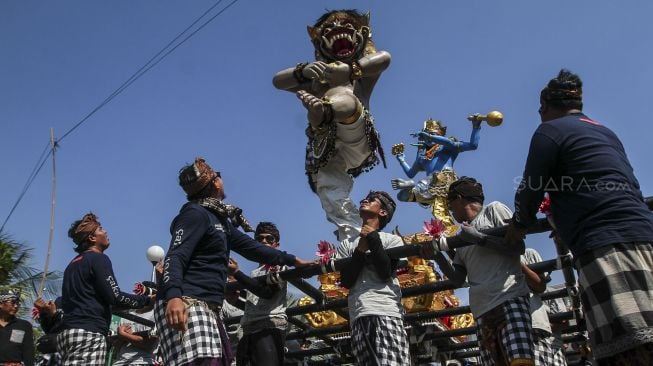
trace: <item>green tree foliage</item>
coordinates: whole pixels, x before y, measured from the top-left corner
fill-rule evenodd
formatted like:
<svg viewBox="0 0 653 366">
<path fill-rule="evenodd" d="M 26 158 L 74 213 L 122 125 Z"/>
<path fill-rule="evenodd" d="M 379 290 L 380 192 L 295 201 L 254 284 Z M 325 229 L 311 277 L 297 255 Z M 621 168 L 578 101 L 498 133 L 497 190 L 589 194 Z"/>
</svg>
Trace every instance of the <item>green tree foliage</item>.
<svg viewBox="0 0 653 366">
<path fill-rule="evenodd" d="M 33 303 L 37 296 L 38 290 L 43 273 L 30 265 L 30 261 L 32 257 L 32 249 L 28 247 L 24 244 L 16 241 L 6 234 L 0 234 L 0 289 L 4 290 L 9 289 L 21 292 L 21 308 L 19 311 L 19 316 L 24 316 L 29 314 Z M 60 293 L 61 283 L 61 272 L 48 272 L 46 279 L 44 293 L 44 297 L 53 300 Z"/>
</svg>

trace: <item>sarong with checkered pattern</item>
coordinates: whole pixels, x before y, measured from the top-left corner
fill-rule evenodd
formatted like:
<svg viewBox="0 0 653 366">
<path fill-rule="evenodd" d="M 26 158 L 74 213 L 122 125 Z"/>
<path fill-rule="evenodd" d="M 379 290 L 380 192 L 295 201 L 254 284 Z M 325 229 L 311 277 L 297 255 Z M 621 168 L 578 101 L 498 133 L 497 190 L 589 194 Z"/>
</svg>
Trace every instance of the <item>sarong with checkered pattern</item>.
<svg viewBox="0 0 653 366">
<path fill-rule="evenodd" d="M 481 365 L 494 366 L 511 365 L 518 361 L 522 364 L 528 364 L 533 365 L 534 359 L 532 332 L 529 300 L 528 296 L 522 296 L 507 301 L 482 315 L 476 319 L 477 325 L 477 335 L 480 351 Z"/>
<path fill-rule="evenodd" d="M 533 329 L 533 341 L 535 361 L 535 366 L 566 366 L 567 364 L 562 347 L 556 347 L 555 337 L 550 333 L 541 329 Z"/>
<path fill-rule="evenodd" d="M 226 344 L 222 344 L 221 333 L 227 334 L 219 330 L 222 325 L 218 315 L 205 302 L 197 300 L 184 298 L 187 308 L 188 318 L 186 331 L 179 331 L 168 326 L 165 317 L 166 303 L 162 300 L 157 301 L 154 308 L 155 321 L 159 333 L 160 345 L 159 349 L 163 359 L 163 364 L 167 366 L 178 366 L 190 364 L 198 361 L 205 362 L 214 358 L 218 365 L 222 363 L 225 356 L 231 357 L 230 351 L 224 351 L 222 347 L 229 347 L 228 339 L 225 339 Z M 230 361 L 223 361 L 228 365 Z"/>
<path fill-rule="evenodd" d="M 364 316 L 355 320 L 351 328 L 351 333 L 352 351 L 357 361 L 356 365 L 369 366 L 396 366 L 411 365 L 410 359 L 409 346 L 402 318 L 386 316 Z"/>
<path fill-rule="evenodd" d="M 598 361 L 615 356 L 638 347 L 650 347 L 653 341 L 653 243 L 640 242 L 638 243 L 623 243 L 600 247 L 582 255 L 577 260 L 576 265 L 579 273 L 580 295 L 587 322 L 587 326 L 594 356 Z M 651 365 L 647 361 L 640 363 L 630 363 L 634 365 Z"/>
<path fill-rule="evenodd" d="M 60 332 L 57 336 L 57 350 L 61 355 L 64 366 L 103 366 L 106 360 L 107 348 L 106 337 L 100 333 L 96 333 L 80 329 L 67 329 Z"/>
</svg>

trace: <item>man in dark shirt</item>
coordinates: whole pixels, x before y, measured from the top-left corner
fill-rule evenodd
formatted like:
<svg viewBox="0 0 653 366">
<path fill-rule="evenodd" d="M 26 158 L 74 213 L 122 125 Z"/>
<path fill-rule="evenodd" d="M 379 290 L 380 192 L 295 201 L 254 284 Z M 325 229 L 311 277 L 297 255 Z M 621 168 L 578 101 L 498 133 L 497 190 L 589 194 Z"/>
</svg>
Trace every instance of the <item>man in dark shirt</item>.
<svg viewBox="0 0 653 366">
<path fill-rule="evenodd" d="M 249 227 L 239 208 L 222 202 L 225 196 L 224 188 L 220 173 L 215 171 L 201 158 L 196 158 L 195 163 L 181 168 L 179 175 L 179 182 L 189 201 L 182 208 L 171 224 L 171 244 L 165 259 L 163 278 L 157 294 L 158 300 L 155 306 L 155 321 L 160 333 L 160 349 L 166 366 L 211 364 L 228 365 L 233 357 L 224 328 L 219 315 L 224 296 L 230 250 L 235 251 L 250 260 L 273 265 L 288 265 L 301 266 L 314 263 L 263 245 L 237 229 L 238 225 Z"/>
<path fill-rule="evenodd" d="M 92 212 L 72 224 L 68 233 L 76 245 L 75 251 L 79 254 L 69 264 L 64 272 L 62 291 L 63 329 L 57 336 L 57 349 L 61 353 L 64 365 L 104 365 L 107 351 L 106 337 L 108 333 L 111 316 L 111 306 L 117 305 L 128 308 L 141 308 L 150 304 L 151 300 L 148 296 L 123 293 L 117 283 L 109 257 L 102 253 L 110 246 L 108 235 Z"/>
<path fill-rule="evenodd" d="M 542 122 L 533 136 L 523 178 L 515 198 L 515 214 L 506 236 L 509 242 L 523 238 L 527 227 L 535 221 L 535 215 L 545 192 L 549 192 L 554 223 L 563 242 L 573 253 L 581 287 L 581 295 L 593 352 L 600 365 L 626 364 L 633 365 L 653 365 L 653 215 L 645 204 L 638 183 L 621 142 L 611 130 L 582 113 L 582 83 L 579 76 L 563 70 L 541 91 L 539 112 Z"/>
<path fill-rule="evenodd" d="M 28 321 L 21 319 L 15 317 L 20 303 L 19 296 L 16 292 L 8 291 L 0 292 L 0 365 L 19 365 L 34 366 L 34 347 L 32 335 L 32 326 Z"/>
</svg>

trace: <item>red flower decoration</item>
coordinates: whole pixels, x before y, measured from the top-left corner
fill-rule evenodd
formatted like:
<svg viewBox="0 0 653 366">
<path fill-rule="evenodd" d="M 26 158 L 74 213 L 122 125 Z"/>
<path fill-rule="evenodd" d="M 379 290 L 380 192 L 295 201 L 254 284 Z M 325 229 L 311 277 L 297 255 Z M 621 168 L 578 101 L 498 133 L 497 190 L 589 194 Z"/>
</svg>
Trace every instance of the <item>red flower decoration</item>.
<svg viewBox="0 0 653 366">
<path fill-rule="evenodd" d="M 332 256 L 336 253 L 336 247 L 332 244 L 327 241 L 323 240 L 322 240 L 317 244 L 318 250 L 315 254 L 320 259 L 320 263 L 323 264 L 327 263 Z"/>
<path fill-rule="evenodd" d="M 279 266 L 275 265 L 266 264 L 265 263 L 263 267 L 266 272 L 270 272 L 275 273 L 279 271 Z"/>
<path fill-rule="evenodd" d="M 134 286 L 133 292 L 138 295 L 141 295 L 145 293 L 145 286 L 140 282 L 136 282 Z"/>
<path fill-rule="evenodd" d="M 541 204 L 540 203 L 539 211 L 547 216 L 548 216 L 552 214 L 551 207 L 551 201 L 549 196 L 547 195 L 546 195 L 543 200 Z"/>
<path fill-rule="evenodd" d="M 430 235 L 434 238 L 439 238 L 444 232 L 446 228 L 444 224 L 441 220 L 433 218 L 430 222 L 424 222 L 424 224 L 423 228 L 425 233 Z"/>
<path fill-rule="evenodd" d="M 40 312 L 38 308 L 34 307 L 31 310 L 32 317 L 34 320 L 38 320 L 40 317 Z"/>
</svg>

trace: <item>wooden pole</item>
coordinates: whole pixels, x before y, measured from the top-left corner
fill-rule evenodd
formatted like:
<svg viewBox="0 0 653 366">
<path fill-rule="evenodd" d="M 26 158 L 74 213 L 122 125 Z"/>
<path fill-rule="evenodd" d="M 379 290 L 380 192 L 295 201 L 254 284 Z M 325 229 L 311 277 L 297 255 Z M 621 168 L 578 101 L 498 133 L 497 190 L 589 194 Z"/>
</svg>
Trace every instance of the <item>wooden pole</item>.
<svg viewBox="0 0 653 366">
<path fill-rule="evenodd" d="M 41 280 L 38 291 L 38 297 L 42 297 L 45 285 L 51 254 L 52 245 L 54 229 L 55 212 L 55 208 L 56 176 L 56 161 L 55 157 L 56 147 L 56 142 L 54 136 L 54 130 L 55 129 L 51 128 L 50 133 L 50 140 L 52 152 L 52 162 L 53 170 L 52 181 L 51 204 L 51 223 L 49 232 L 49 236 L 47 252 L 44 268 Z"/>
</svg>

